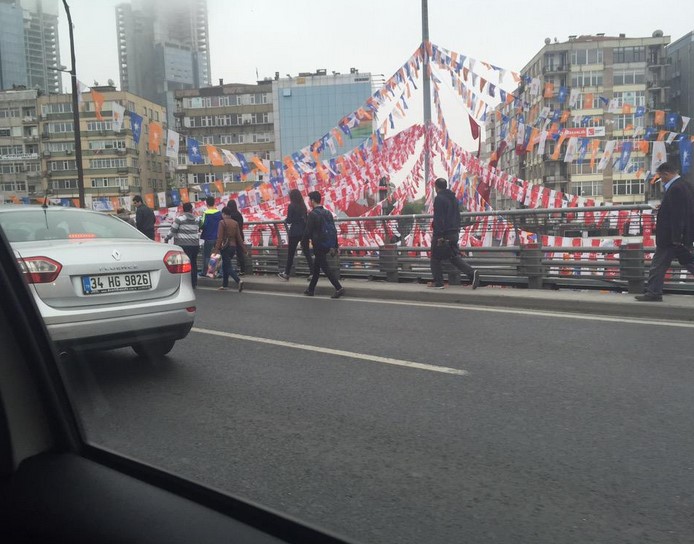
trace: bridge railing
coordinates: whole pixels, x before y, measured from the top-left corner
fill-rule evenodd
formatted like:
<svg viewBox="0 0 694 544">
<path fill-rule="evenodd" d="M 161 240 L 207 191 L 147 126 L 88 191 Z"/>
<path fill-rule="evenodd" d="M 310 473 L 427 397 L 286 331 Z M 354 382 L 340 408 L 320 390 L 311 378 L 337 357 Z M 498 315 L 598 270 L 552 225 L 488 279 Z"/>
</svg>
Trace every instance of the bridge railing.
<svg viewBox="0 0 694 544">
<path fill-rule="evenodd" d="M 513 210 L 461 214 L 461 255 L 474 267 L 480 269 L 483 285 L 504 285 L 534 288 L 579 288 L 642 292 L 654 247 L 648 247 L 653 242 L 654 210 L 646 205 L 573 208 Z M 432 215 L 383 216 L 335 219 L 341 246 L 339 256 L 334 260 L 342 276 L 395 281 L 430 281 L 432 277 L 429 263 Z M 287 254 L 287 231 L 283 221 L 245 222 L 244 233 L 249 252 L 244 272 L 248 274 L 274 274 L 285 269 Z M 666 278 L 666 292 L 694 293 L 694 279 L 675 261 Z M 468 282 L 454 268 L 443 264 L 450 284 Z M 299 251 L 294 260 L 293 274 L 308 275 L 307 266 Z"/>
</svg>

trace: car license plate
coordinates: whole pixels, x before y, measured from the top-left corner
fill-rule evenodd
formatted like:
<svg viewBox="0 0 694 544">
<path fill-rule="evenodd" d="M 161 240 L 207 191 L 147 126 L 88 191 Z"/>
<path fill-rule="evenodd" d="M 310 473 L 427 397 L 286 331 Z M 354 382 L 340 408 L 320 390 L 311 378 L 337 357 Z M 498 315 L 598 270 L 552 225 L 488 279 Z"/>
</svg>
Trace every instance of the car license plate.
<svg viewBox="0 0 694 544">
<path fill-rule="evenodd" d="M 83 293 L 87 295 L 152 289 L 152 286 L 149 272 L 140 272 L 136 273 L 126 273 L 91 276 L 82 276 L 82 281 Z"/>
</svg>

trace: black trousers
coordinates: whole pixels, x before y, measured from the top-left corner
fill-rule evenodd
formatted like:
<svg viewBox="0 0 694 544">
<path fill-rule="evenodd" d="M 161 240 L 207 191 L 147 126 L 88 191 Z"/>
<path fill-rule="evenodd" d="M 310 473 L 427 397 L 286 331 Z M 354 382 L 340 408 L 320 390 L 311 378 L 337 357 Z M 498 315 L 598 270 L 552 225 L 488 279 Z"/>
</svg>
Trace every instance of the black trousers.
<svg viewBox="0 0 694 544">
<path fill-rule="evenodd" d="M 650 266 L 648 279 L 646 285 L 646 292 L 655 295 L 662 295 L 665 277 L 667 271 L 674 259 L 677 258 L 680 264 L 686 268 L 692 274 L 694 274 L 694 253 L 691 248 L 687 248 L 684 246 L 670 246 L 666 247 L 657 247 Z"/>
<path fill-rule="evenodd" d="M 313 273 L 309 284 L 308 291 L 314 292 L 317 283 L 320 276 L 320 271 L 322 270 L 333 286 L 337 290 L 341 289 L 342 285 L 339 281 L 337 271 L 331 268 L 328 262 L 328 251 L 324 250 L 319 250 L 314 248 L 314 252 L 315 258 L 313 266 Z"/>
<path fill-rule="evenodd" d="M 458 246 L 458 233 L 446 234 L 442 237 L 448 242 L 448 247 L 441 248 L 436 238 L 432 238 L 431 259 L 430 264 L 435 286 L 444 286 L 444 278 L 442 264 L 443 260 L 448 260 L 459 270 L 464 273 L 471 279 L 473 279 L 474 269 L 460 257 L 460 252 Z"/>
<path fill-rule="evenodd" d="M 197 285 L 198 274 L 197 263 L 197 258 L 199 251 L 199 245 L 195 245 L 193 246 L 181 246 L 186 255 L 188 256 L 191 262 L 191 282 L 194 289 Z"/>
<path fill-rule="evenodd" d="M 310 276 L 313 272 L 313 261 L 311 257 L 309 245 L 308 241 L 303 241 L 302 237 L 289 237 L 288 242 L 288 249 L 287 260 L 285 268 L 285 274 L 288 276 L 291 270 L 298 245 L 301 243 L 302 252 L 307 262 Z"/>
</svg>

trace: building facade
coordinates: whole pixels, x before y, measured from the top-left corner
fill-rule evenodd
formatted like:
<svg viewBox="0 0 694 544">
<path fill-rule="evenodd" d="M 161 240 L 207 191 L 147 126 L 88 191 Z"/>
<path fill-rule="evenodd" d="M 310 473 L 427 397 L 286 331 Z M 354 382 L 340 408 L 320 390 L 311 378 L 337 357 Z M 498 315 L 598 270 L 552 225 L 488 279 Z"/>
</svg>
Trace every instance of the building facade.
<svg viewBox="0 0 694 544">
<path fill-rule="evenodd" d="M 604 170 L 598 170 L 598 162 L 587 159 L 565 162 L 565 144 L 558 154 L 553 153 L 558 142 L 547 137 L 544 154 L 523 151 L 528 141 L 509 141 L 509 120 L 513 118 L 516 128 L 524 124 L 529 133 L 532 126 L 552 132 L 571 128 L 571 135 L 583 139 L 607 141 L 616 140 L 618 149 L 622 141 L 643 138 L 644 129 L 654 125 L 654 110 L 666 110 L 668 94 L 666 47 L 671 38 L 656 30 L 651 37 L 641 38 L 594 36 L 571 36 L 567 42 L 553 43 L 547 38 L 545 45 L 521 71 L 522 84 L 517 91 L 520 100 L 500 107 L 498 114 L 489 115 L 486 127 L 485 158 L 498 157 L 498 168 L 527 181 L 560 191 L 593 199 L 597 202 L 634 203 L 648 201 L 652 190 L 643 178 L 650 165 L 650 156 L 638 150 L 632 152 L 628 168 L 623 171 L 613 171 L 611 162 Z M 496 195 L 500 199 L 493 203 L 498 208 L 511 207 L 515 204 Z M 639 108 L 645 108 L 645 114 L 641 116 Z"/>
<path fill-rule="evenodd" d="M 60 72 L 49 67 L 60 67 L 58 31 L 58 0 L 0 0 L 0 64 L 0 89 L 10 89 L 21 86 L 49 93 L 60 93 Z"/>
<path fill-rule="evenodd" d="M 11 201 L 20 198 L 28 198 L 38 196 L 43 189 L 41 182 L 41 171 L 39 125 L 37 114 L 37 105 L 38 91 L 34 90 L 0 91 L 0 200 Z"/>
<path fill-rule="evenodd" d="M 686 117 L 694 118 L 694 32 L 691 32 L 667 46 L 668 70 L 670 85 L 670 104 L 672 111 L 677 112 Z M 690 123 L 684 131 L 691 136 L 694 132 Z"/>
<path fill-rule="evenodd" d="M 206 0 L 133 0 L 133 2 L 117 5 L 116 12 L 119 64 L 121 88 L 167 108 L 168 112 L 174 112 L 174 93 L 178 90 L 205 87 L 211 84 L 207 5 Z M 174 126 L 172 113 L 168 117 L 168 125 Z"/>
<path fill-rule="evenodd" d="M 42 95 L 35 90 L 0 92 L 0 199 L 6 202 L 37 199 L 42 197 L 74 199 L 79 197 L 72 102 L 70 94 Z M 170 178 L 163 151 L 151 154 L 147 150 L 149 121 L 163 123 L 165 116 L 164 108 L 134 95 L 108 87 L 97 88 L 105 97 L 101 122 L 97 119 L 90 93 L 85 95 L 80 114 L 80 124 L 85 195 L 87 206 L 96 199 L 166 191 Z M 125 123 L 120 132 L 114 132 L 111 105 L 115 102 L 143 117 L 143 130 L 139 144 L 135 143 L 129 123 Z"/>
<path fill-rule="evenodd" d="M 345 116 L 364 106 L 366 101 L 372 94 L 371 74 L 359 72 L 353 69 L 350 74 L 327 74 L 327 70 L 322 69 L 312 73 L 300 73 L 297 77 L 277 78 L 272 84 L 273 102 L 275 110 L 275 152 L 278 157 L 283 157 L 298 151 L 314 142 L 336 127 L 339 121 Z M 374 131 L 371 123 L 363 122 L 352 132 L 352 136 L 344 135 L 344 147 L 340 148 L 341 153 L 347 152 L 362 143 Z"/>
<path fill-rule="evenodd" d="M 202 153 L 204 164 L 191 164 L 188 158 L 185 137 L 193 138 L 201 145 L 212 145 L 232 152 L 258 156 L 264 160 L 276 160 L 274 136 L 275 117 L 273 111 L 271 81 L 264 81 L 257 84 L 224 84 L 220 80 L 220 85 L 198 89 L 180 90 L 175 93 L 176 104 L 174 110 L 175 130 L 182 135 L 178 164 L 176 168 L 179 186 L 184 187 L 222 181 L 226 190 L 235 190 L 239 187 L 230 184 L 241 182 L 241 169 L 230 165 L 212 166 L 206 153 Z M 253 174 L 249 180 L 263 180 L 262 175 Z"/>
</svg>

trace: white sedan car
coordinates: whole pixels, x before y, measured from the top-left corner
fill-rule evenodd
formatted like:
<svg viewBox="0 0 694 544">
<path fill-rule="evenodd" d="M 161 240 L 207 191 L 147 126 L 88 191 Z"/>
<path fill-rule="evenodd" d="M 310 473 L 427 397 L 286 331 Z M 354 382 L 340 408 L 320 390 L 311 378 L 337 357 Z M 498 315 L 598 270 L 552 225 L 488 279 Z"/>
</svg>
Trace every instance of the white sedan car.
<svg viewBox="0 0 694 544">
<path fill-rule="evenodd" d="M 173 348 L 175 341 L 184 338 L 192 328 L 196 311 L 196 301 L 190 278 L 191 264 L 184 252 L 176 246 L 154 242 L 117 217 L 97 212 L 72 208 L 32 206 L 0 206 L 0 226 L 12 247 L 52 339 L 62 349 L 109 349 L 130 346 L 140 355 L 163 356 Z"/>
</svg>

